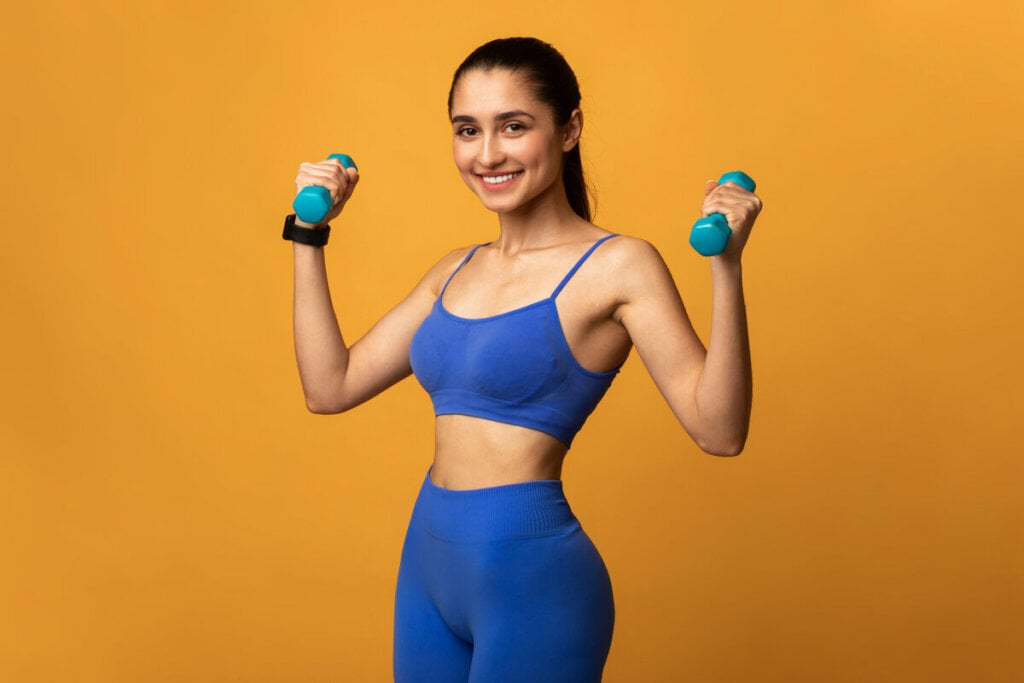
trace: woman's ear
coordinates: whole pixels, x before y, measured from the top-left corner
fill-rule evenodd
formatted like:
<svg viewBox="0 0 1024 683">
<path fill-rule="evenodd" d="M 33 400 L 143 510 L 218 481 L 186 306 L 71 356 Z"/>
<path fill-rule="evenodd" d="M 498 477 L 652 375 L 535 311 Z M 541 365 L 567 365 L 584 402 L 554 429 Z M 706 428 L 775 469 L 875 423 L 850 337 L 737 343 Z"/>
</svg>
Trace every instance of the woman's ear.
<svg viewBox="0 0 1024 683">
<path fill-rule="evenodd" d="M 563 152 L 570 152 L 578 143 L 582 132 L 583 124 L 583 118 L 581 110 L 577 108 L 573 110 L 567 123 L 564 130 L 563 147 Z"/>
</svg>

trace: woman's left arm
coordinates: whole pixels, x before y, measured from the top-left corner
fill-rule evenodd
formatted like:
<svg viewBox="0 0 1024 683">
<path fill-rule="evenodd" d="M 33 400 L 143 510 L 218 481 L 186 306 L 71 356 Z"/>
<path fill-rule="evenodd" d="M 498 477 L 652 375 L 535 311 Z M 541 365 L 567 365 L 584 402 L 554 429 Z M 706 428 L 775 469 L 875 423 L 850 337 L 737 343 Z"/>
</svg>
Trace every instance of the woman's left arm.
<svg viewBox="0 0 1024 683">
<path fill-rule="evenodd" d="M 706 350 L 694 331 L 667 266 L 654 248 L 642 242 L 632 248 L 626 276 L 621 280 L 625 292 L 617 316 L 626 329 L 644 364 L 679 421 L 701 449 L 713 455 L 734 456 L 742 452 L 748 433 L 752 400 L 752 377 L 749 342 L 742 284 L 741 254 L 762 204 L 757 196 L 730 183 L 720 186 L 711 181 L 706 185 L 703 215 L 722 212 L 733 231 L 725 252 L 710 259 L 713 292 L 711 331 Z"/>
</svg>

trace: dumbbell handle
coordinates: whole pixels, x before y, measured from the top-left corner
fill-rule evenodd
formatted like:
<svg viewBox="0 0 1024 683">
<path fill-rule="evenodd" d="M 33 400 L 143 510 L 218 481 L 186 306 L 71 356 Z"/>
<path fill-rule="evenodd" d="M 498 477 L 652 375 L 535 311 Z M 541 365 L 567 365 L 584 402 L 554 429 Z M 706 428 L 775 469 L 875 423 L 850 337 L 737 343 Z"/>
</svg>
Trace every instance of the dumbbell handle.
<svg viewBox="0 0 1024 683">
<path fill-rule="evenodd" d="M 293 202 L 293 208 L 298 219 L 311 224 L 317 224 L 324 220 L 334 205 L 329 192 L 326 188 L 319 186 L 306 186 L 298 193 Z M 344 168 L 356 168 L 356 164 L 351 157 L 345 154 L 330 154 L 327 159 L 338 159 Z"/>
<path fill-rule="evenodd" d="M 690 238 L 690 243 L 697 252 L 704 256 L 712 256 L 722 253 L 725 249 L 732 232 L 724 215 L 720 213 L 716 213 L 697 219 L 692 228 Z M 741 171 L 732 171 L 722 175 L 718 182 L 719 185 L 731 181 L 750 192 L 754 192 L 756 185 L 754 180 Z"/>
</svg>

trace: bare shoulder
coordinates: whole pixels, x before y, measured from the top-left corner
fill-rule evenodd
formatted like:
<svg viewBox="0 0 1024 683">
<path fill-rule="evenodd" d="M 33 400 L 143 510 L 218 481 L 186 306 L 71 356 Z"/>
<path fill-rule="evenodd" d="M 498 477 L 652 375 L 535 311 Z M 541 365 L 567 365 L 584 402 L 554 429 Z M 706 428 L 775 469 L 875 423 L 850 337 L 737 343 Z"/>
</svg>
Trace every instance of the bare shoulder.
<svg viewBox="0 0 1024 683">
<path fill-rule="evenodd" d="M 417 287 L 430 292 L 436 298 L 448 278 L 476 245 L 470 245 L 453 249 L 442 257 L 428 270 L 419 283 Z"/>
<path fill-rule="evenodd" d="M 671 279 L 666 263 L 657 248 L 643 238 L 621 234 L 603 245 L 599 251 L 603 251 L 601 269 L 604 276 L 617 284 L 616 289 L 622 301 L 630 299 L 635 292 L 647 290 L 654 282 L 664 282 L 666 278 Z"/>
<path fill-rule="evenodd" d="M 625 267 L 647 266 L 665 263 L 654 245 L 642 238 L 624 234 L 618 234 L 618 236 L 611 240 L 605 245 L 610 261 L 609 265 L 614 265 Z"/>
</svg>

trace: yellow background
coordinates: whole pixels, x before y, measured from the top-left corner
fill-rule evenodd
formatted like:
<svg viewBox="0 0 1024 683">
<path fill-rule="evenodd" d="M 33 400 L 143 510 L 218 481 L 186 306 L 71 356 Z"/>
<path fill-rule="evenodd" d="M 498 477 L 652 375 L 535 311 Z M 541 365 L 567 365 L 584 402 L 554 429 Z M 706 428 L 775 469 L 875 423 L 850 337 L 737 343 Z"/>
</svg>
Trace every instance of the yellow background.
<svg viewBox="0 0 1024 683">
<path fill-rule="evenodd" d="M 711 299 L 708 266 L 685 242 L 708 179 L 738 167 L 755 177 L 765 206 L 744 258 L 756 391 L 751 439 L 739 459 L 702 455 L 679 427 L 634 355 L 572 448 L 564 472 L 569 500 L 610 566 L 618 617 L 606 681 L 1012 681 L 1024 679 L 1024 558 L 1020 418 L 1021 360 L 1024 13 L 1019 2 L 525 2 L 515 3 L 163 2 L 29 2 L 5 10 L 0 27 L 4 169 L 0 382 L 0 679 L 7 681 L 390 681 L 393 590 L 404 527 L 432 453 L 430 401 L 411 379 L 350 414 L 322 417 L 305 412 L 291 339 L 291 247 L 279 237 L 298 164 L 340 150 L 354 155 L 364 178 L 327 246 L 332 290 L 346 336 L 355 340 L 448 249 L 493 238 L 497 222 L 462 185 L 452 165 L 445 102 L 451 72 L 470 49 L 496 36 L 536 35 L 554 43 L 576 68 L 585 97 L 584 162 L 598 197 L 598 224 L 652 240 L 670 263 L 697 329 L 706 336 Z"/>
</svg>

